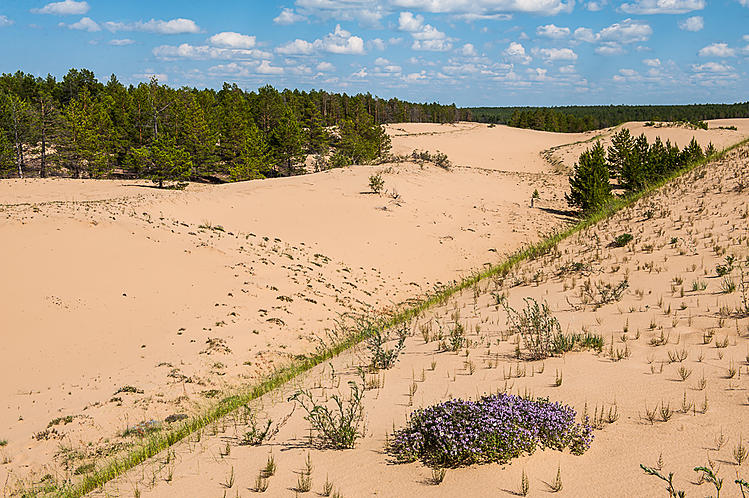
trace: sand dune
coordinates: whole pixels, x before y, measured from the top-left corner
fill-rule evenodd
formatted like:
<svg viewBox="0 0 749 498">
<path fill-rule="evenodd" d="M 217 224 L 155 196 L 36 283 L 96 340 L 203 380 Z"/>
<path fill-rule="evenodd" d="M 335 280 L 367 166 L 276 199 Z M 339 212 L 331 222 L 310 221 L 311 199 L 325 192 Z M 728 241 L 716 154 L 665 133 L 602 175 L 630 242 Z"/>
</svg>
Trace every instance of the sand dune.
<svg viewBox="0 0 749 498">
<path fill-rule="evenodd" d="M 356 381 L 356 366 L 368 363 L 368 350 L 359 347 L 314 370 L 297 383 L 262 398 L 251 408 L 260 419 L 287 420 L 270 442 L 255 447 L 239 444 L 249 427 L 238 414 L 206 430 L 202 438 L 178 445 L 172 458 L 161 457 L 107 486 L 107 493 L 129 494 L 136 489 L 144 496 L 183 496 L 187 494 L 251 494 L 256 478 L 272 454 L 278 470 L 268 480 L 268 496 L 287 496 L 294 493 L 308 454 L 313 465 L 312 492 L 321 492 L 327 479 L 344 496 L 457 496 L 518 495 L 522 471 L 529 475 L 530 496 L 545 496 L 559 468 L 564 486 L 559 496 L 658 496 L 663 494 L 663 483 L 644 474 L 638 465 L 661 466 L 664 472 L 675 472 L 675 488 L 688 491 L 686 496 L 709 492 L 692 468 L 712 463 L 725 480 L 725 496 L 738 496 L 733 479 L 747 476 L 745 466 L 736 466 L 732 453 L 747 426 L 747 397 L 749 318 L 735 311 L 742 305 L 740 293 L 724 293 L 714 268 L 730 254 L 743 262 L 747 256 L 746 199 L 748 148 L 744 146 L 721 162 L 701 168 L 604 222 L 560 244 L 555 251 L 512 272 L 504 278 L 488 281 L 427 313 L 412 325 L 412 335 L 396 367 L 366 376 L 373 387 L 365 393 L 366 433 L 354 450 L 326 451 L 310 446 L 308 422 L 287 398 L 300 387 L 310 389 L 322 402 L 335 392 L 346 393 L 346 381 Z M 411 411 L 451 397 L 471 398 L 498 390 L 559 400 L 598 420 L 592 448 L 581 456 L 549 450 L 518 458 L 508 465 L 483 465 L 448 470 L 440 485 L 430 484 L 431 470 L 420 463 L 395 465 L 384 451 L 389 433 L 403 424 Z M 507 332 L 506 316 L 493 294 L 506 293 L 511 306 L 520 309 L 526 296 L 547 302 L 565 330 L 601 333 L 607 343 L 601 352 L 575 352 L 543 361 L 519 362 L 514 358 L 515 337 Z M 465 326 L 470 346 L 458 354 L 439 351 L 437 334 L 456 321 Z M 585 282 L 616 285 L 626 279 L 630 285 L 620 298 L 601 304 L 586 300 Z M 610 240 L 622 233 L 633 233 L 634 241 L 626 247 L 611 247 Z M 689 201 L 675 205 L 670 201 L 675 194 Z M 693 289 L 692 282 L 705 282 L 706 286 Z M 656 413 L 649 421 L 647 410 Z"/>
<path fill-rule="evenodd" d="M 569 222 L 562 214 L 567 181 L 540 154 L 546 149 L 590 138 L 594 134 L 566 135 L 462 123 L 455 125 L 390 125 L 394 153 L 407 155 L 415 149 L 445 152 L 456 166 L 449 172 L 430 164 L 399 163 L 355 167 L 296 177 L 211 186 L 191 185 L 184 191 L 160 191 L 140 182 L 76 180 L 3 180 L 0 184 L 0 261 L 4 356 L 0 372 L 0 439 L 9 441 L 1 450 L 0 479 L 9 491 L 46 475 L 67 476 L 86 461 L 111 455 L 135 440 L 118 436 L 137 423 L 195 411 L 214 402 L 221 393 L 257 378 L 294 355 L 311 351 L 342 312 L 384 309 L 479 268 Z M 409 347 L 408 358 L 388 378 L 389 400 L 400 400 L 383 408 L 401 417 L 371 416 L 373 435 L 355 453 L 314 455 L 319 469 L 328 468 L 346 496 L 360 496 L 369 481 L 354 482 L 343 476 L 347 465 L 374 465 L 378 470 L 383 433 L 410 411 L 400 398 L 410 370 L 430 361 L 434 347 Z M 410 465 L 382 475 L 380 494 L 387 494 L 387 482 L 419 488 L 423 469 Z M 195 481 L 211 482 L 185 469 L 176 485 L 155 487 L 152 493 L 183 495 Z M 744 120 L 738 132 L 709 131 L 699 136 L 721 146 L 744 135 Z M 280 441 L 300 437 L 307 431 L 297 417 L 279 435 Z M 384 176 L 386 192 L 379 196 L 368 192 L 368 177 L 377 172 Z M 234 448 L 244 467 L 265 458 L 265 453 Z M 581 372 L 592 372 L 601 360 L 582 355 L 564 358 L 580 362 Z M 418 402 L 425 403 L 445 397 L 444 375 L 441 384 Z M 460 389 L 449 389 L 449 394 L 474 395 L 475 382 L 467 378 Z M 453 358 L 438 367 L 442 374 L 453 371 L 462 360 Z M 682 137 L 684 129 L 664 128 L 660 136 Z M 536 188 L 542 195 L 536 208 L 529 208 L 529 197 Z M 342 372 L 353 359 L 349 356 L 336 361 Z M 186 455 L 204 470 L 210 465 Z M 577 404 L 583 395 L 573 393 L 569 401 Z M 492 314 L 496 329 L 501 328 L 501 319 Z M 499 386 L 491 376 L 487 385 Z"/>
</svg>

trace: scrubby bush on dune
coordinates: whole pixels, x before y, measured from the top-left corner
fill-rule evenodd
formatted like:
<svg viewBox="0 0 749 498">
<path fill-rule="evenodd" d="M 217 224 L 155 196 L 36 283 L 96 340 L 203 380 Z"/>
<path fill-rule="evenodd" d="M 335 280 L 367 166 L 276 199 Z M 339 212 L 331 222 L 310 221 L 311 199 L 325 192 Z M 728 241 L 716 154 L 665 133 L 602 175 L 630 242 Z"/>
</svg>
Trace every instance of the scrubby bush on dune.
<svg viewBox="0 0 749 498">
<path fill-rule="evenodd" d="M 587 421 L 581 424 L 575 421 L 576 411 L 569 406 L 539 398 L 534 400 L 507 394 L 497 394 L 483 397 L 477 401 L 451 400 L 414 412 L 405 428 L 396 431 L 386 451 L 397 461 L 402 463 L 420 460 L 429 466 L 446 467 L 486 463 L 506 463 L 519 456 L 533 453 L 537 448 L 561 450 L 569 448 L 573 454 L 580 455 L 589 448 L 593 437 L 591 428 Z"/>
</svg>

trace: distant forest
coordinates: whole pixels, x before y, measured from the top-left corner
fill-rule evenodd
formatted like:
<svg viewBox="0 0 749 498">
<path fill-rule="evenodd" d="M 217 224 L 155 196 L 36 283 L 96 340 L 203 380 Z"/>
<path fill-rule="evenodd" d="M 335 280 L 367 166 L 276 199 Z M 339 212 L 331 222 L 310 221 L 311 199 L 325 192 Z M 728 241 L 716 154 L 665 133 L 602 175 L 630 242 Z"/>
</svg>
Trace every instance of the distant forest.
<svg viewBox="0 0 749 498">
<path fill-rule="evenodd" d="M 629 121 L 678 121 L 695 123 L 710 119 L 733 118 L 749 118 L 749 102 L 731 104 L 706 104 L 651 106 L 629 106 L 621 105 L 599 106 L 526 107 L 480 107 L 466 108 L 470 113 L 473 120 L 486 123 L 505 124 L 515 127 L 557 132 L 580 132 L 610 127 Z"/>
<path fill-rule="evenodd" d="M 470 118 L 471 114 L 452 105 L 410 103 L 396 99 L 385 100 L 368 94 L 347 95 L 322 91 L 277 90 L 268 85 L 251 92 L 225 82 L 221 89 L 171 88 L 154 80 L 134 86 L 121 84 L 114 75 L 105 83 L 98 81 L 92 71 L 72 69 L 60 81 L 51 76 L 43 78 L 20 72 L 0 75 L 0 177 L 49 176 L 69 176 L 77 178 L 135 177 L 151 179 L 160 184 L 189 180 L 240 180 L 302 173 L 307 156 L 314 156 L 315 169 L 320 169 L 370 161 L 388 152 L 391 144 L 380 124 L 394 122 L 453 122 Z"/>
</svg>

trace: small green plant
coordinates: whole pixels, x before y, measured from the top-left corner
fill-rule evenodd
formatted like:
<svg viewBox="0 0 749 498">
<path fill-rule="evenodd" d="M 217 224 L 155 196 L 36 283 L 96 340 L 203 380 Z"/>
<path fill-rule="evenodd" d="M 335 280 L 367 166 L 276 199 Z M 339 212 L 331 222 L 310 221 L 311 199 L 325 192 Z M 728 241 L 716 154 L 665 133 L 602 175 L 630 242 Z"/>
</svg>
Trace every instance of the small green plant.
<svg viewBox="0 0 749 498">
<path fill-rule="evenodd" d="M 446 468 L 442 467 L 433 467 L 432 470 L 431 481 L 433 485 L 438 485 L 442 483 L 446 474 Z"/>
<path fill-rule="evenodd" d="M 734 459 L 737 465 L 741 466 L 746 459 L 749 454 L 749 451 L 744 443 L 742 438 L 740 437 L 738 444 L 733 448 L 733 453 Z"/>
<path fill-rule="evenodd" d="M 274 475 L 277 469 L 277 465 L 274 458 L 273 454 L 269 454 L 266 464 L 262 472 L 265 477 L 270 477 Z"/>
<path fill-rule="evenodd" d="M 322 496 L 327 497 L 331 496 L 331 495 L 333 491 L 333 483 L 329 481 L 329 478 L 326 474 L 326 480 L 323 486 L 323 489 L 321 493 Z"/>
<path fill-rule="evenodd" d="M 558 320 L 551 313 L 546 302 L 540 305 L 534 298 L 524 298 L 526 306 L 521 312 L 516 311 L 507 304 L 506 300 L 502 300 L 502 304 L 508 316 L 508 321 L 513 332 L 518 333 L 521 337 L 528 356 L 532 359 L 542 359 L 554 354 L 553 338 L 561 333 L 561 328 Z"/>
<path fill-rule="evenodd" d="M 723 478 L 718 478 L 712 468 L 702 466 L 694 467 L 694 472 L 701 472 L 701 480 L 709 483 L 713 484 L 716 490 L 716 498 L 720 498 L 720 493 L 722 488 L 723 482 Z"/>
<path fill-rule="evenodd" d="M 408 330 L 403 327 L 399 330 L 397 340 L 393 348 L 389 348 L 384 345 L 390 340 L 388 334 L 383 332 L 377 327 L 373 327 L 366 344 L 370 352 L 370 365 L 373 370 L 384 369 L 388 369 L 394 366 L 402 349 L 404 348 Z"/>
<path fill-rule="evenodd" d="M 384 188 L 385 182 L 380 173 L 369 176 L 369 187 L 372 192 L 376 194 L 380 194 Z"/>
<path fill-rule="evenodd" d="M 530 486 L 529 485 L 529 480 L 526 472 L 524 468 L 522 471 L 521 478 L 521 483 L 519 493 L 522 496 L 526 496 L 528 495 Z"/>
<path fill-rule="evenodd" d="M 311 458 L 308 452 L 305 461 L 305 467 L 300 473 L 298 477 L 297 486 L 295 490 L 301 493 L 305 493 L 310 491 L 312 487 L 312 480 L 311 476 L 313 469 L 311 462 Z"/>
<path fill-rule="evenodd" d="M 623 247 L 633 240 L 633 236 L 629 233 L 625 233 L 618 235 L 614 240 L 612 244 L 615 247 Z"/>
<path fill-rule="evenodd" d="M 673 484 L 673 472 L 670 472 L 667 477 L 662 474 L 659 470 L 640 464 L 641 469 L 647 474 L 658 478 L 667 483 L 666 489 L 669 494 L 669 498 L 683 498 L 687 495 L 685 492 L 680 490 L 678 492 L 675 488 Z"/>
<path fill-rule="evenodd" d="M 562 491 L 563 487 L 563 484 L 561 474 L 561 467 L 558 465 L 557 473 L 555 478 L 549 486 L 551 491 L 554 492 L 558 492 Z"/>
<path fill-rule="evenodd" d="M 349 382 L 350 394 L 346 399 L 337 394 L 330 396 L 334 403 L 333 409 L 317 402 L 309 390 L 299 390 L 290 398 L 298 403 L 307 414 L 305 418 L 311 425 L 312 429 L 316 434 L 321 446 L 334 449 L 344 449 L 353 448 L 357 440 L 362 435 L 362 427 L 364 420 L 363 400 L 364 390 L 364 383 L 363 378 L 361 385 L 353 381 Z"/>
</svg>

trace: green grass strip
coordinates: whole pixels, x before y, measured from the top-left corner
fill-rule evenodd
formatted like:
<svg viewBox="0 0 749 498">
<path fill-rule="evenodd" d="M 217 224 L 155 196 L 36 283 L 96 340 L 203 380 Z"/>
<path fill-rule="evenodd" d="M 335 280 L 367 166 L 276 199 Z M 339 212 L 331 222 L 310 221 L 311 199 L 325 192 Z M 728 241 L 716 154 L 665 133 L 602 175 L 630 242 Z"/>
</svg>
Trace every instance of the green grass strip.
<svg viewBox="0 0 749 498">
<path fill-rule="evenodd" d="M 374 329 L 366 327 L 346 337 L 323 351 L 304 357 L 276 370 L 260 382 L 224 399 L 201 415 L 195 417 L 167 431 L 150 435 L 145 442 L 122 457 L 115 457 L 106 464 L 67 489 L 61 491 L 60 497 L 78 498 L 98 488 L 213 422 L 235 410 L 283 385 L 303 373 L 356 345 L 368 337 Z M 574 234 L 590 227 L 656 191 L 666 184 L 698 167 L 723 158 L 729 151 L 749 143 L 746 139 L 702 160 L 694 162 L 648 186 L 645 190 L 622 197 L 612 198 L 611 202 L 585 217 L 575 224 L 540 241 L 520 249 L 500 263 L 472 274 L 453 284 L 440 289 L 418 301 L 386 317 L 373 320 L 377 329 L 383 330 L 409 322 L 433 306 L 444 303 L 451 297 L 487 278 L 506 273 L 521 262 L 534 259 L 548 253 L 562 241 Z"/>
</svg>

